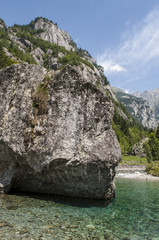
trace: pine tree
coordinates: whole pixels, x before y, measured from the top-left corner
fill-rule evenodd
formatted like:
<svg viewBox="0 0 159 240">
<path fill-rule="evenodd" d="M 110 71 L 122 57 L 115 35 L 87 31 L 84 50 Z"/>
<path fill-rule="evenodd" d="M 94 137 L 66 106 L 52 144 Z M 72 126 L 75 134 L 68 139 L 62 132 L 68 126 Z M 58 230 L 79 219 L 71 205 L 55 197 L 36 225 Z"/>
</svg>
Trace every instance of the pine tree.
<svg viewBox="0 0 159 240">
<path fill-rule="evenodd" d="M 159 124 L 156 131 L 156 137 L 159 141 Z"/>
</svg>

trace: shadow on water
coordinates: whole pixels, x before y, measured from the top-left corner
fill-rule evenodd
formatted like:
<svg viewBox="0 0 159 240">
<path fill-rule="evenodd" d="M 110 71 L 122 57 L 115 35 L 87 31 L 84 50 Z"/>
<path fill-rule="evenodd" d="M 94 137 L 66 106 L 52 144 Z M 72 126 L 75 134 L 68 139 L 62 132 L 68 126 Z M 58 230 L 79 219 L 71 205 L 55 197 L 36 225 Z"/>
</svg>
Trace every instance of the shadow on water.
<svg viewBox="0 0 159 240">
<path fill-rule="evenodd" d="M 51 201 L 57 203 L 71 206 L 76 207 L 83 208 L 100 207 L 106 207 L 110 202 L 109 200 L 109 202 L 104 199 L 103 200 L 89 199 L 84 198 L 70 197 L 63 196 L 57 195 L 43 194 L 23 192 L 12 191 L 8 194 L 10 195 L 14 195 L 32 198 L 35 199 L 47 201 Z"/>
</svg>

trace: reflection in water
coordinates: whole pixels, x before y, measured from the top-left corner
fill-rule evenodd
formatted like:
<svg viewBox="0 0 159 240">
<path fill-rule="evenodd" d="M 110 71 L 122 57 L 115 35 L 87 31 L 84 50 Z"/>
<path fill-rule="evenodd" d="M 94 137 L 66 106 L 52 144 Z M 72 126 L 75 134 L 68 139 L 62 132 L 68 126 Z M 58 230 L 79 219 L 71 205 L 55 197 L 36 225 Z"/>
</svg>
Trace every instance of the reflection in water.
<svg viewBox="0 0 159 240">
<path fill-rule="evenodd" d="M 155 240 L 159 239 L 159 182 L 124 179 L 118 179 L 116 182 L 116 197 L 114 201 L 106 207 L 103 202 L 82 199 L 57 197 L 28 194 L 30 195 L 18 194 L 6 195 L 0 196 L 0 239 L 10 240 L 17 239 L 53 239 L 57 240 L 68 239 L 73 240 L 98 239 L 102 240 L 106 239 L 113 240 L 124 239 L 139 240 L 150 239 Z"/>
</svg>

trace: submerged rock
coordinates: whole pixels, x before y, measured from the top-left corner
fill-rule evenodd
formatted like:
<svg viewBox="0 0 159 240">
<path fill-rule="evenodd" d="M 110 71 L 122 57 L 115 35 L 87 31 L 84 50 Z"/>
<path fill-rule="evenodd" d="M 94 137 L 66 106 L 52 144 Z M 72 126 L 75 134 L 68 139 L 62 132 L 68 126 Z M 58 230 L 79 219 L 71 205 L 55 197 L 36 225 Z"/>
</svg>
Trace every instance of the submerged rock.
<svg viewBox="0 0 159 240">
<path fill-rule="evenodd" d="M 120 148 L 115 134 L 111 126 L 113 114 L 113 105 L 108 96 L 96 87 L 94 83 L 83 78 L 79 71 L 74 67 L 67 66 L 53 76 L 49 76 L 44 68 L 34 65 L 20 64 L 22 65 L 13 65 L 5 69 L 0 71 L 0 182 L 3 187 L 4 192 L 8 192 L 10 188 L 22 191 L 41 193 L 54 194 L 77 197 L 101 199 L 112 199 L 115 191 L 113 181 L 115 173 L 115 168 L 120 158 Z"/>
</svg>

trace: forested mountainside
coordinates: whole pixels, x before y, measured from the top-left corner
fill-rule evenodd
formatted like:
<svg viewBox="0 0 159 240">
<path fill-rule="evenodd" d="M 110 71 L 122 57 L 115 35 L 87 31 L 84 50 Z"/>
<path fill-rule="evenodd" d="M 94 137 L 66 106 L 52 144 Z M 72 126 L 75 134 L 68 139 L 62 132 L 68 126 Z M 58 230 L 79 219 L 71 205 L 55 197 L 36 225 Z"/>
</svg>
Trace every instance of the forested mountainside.
<svg viewBox="0 0 159 240">
<path fill-rule="evenodd" d="M 126 108 L 129 113 L 133 116 L 145 127 L 150 128 L 154 128 L 156 125 L 156 121 L 154 113 L 147 101 L 140 97 L 135 97 L 134 95 L 125 93 L 122 89 L 116 88 L 114 87 L 112 88 L 119 102 L 121 102 Z"/>
<path fill-rule="evenodd" d="M 148 130 L 148 129 L 142 126 L 136 118 L 135 118 L 129 113 L 124 105 L 118 101 L 115 101 L 113 98 L 112 100 L 114 104 L 114 114 L 112 126 L 115 131 L 120 144 L 121 150 L 122 155 L 134 155 L 133 148 L 135 144 L 139 144 L 146 136 L 147 138 Z"/>
<path fill-rule="evenodd" d="M 141 93 L 142 92 L 134 92 L 133 94 L 134 96 L 142 98 L 146 100 L 149 104 L 155 116 L 155 118 L 158 125 L 159 123 L 159 88 L 152 90 L 148 90 Z"/>
<path fill-rule="evenodd" d="M 2 19 L 0 21 L 0 69 L 4 68 L 13 64 L 21 64 L 25 63 L 37 65 L 46 69 L 48 75 L 51 76 L 68 65 L 75 67 L 82 76 L 94 84 L 99 89 L 109 96 L 114 105 L 113 129 L 114 129 L 118 138 L 123 154 L 131 154 L 132 148 L 135 143 L 140 141 L 145 135 L 145 130 L 131 115 L 121 103 L 119 103 L 114 94 L 104 73 L 104 69 L 96 63 L 87 50 L 79 49 L 68 33 L 58 28 L 57 24 L 42 17 L 38 17 L 28 25 L 19 25 L 15 24 L 14 26 L 7 28 L 7 27 Z"/>
<path fill-rule="evenodd" d="M 149 96 L 146 100 L 147 92 L 144 100 L 140 94 L 135 94 L 141 97 L 136 97 L 133 95 L 125 93 L 125 91 L 121 89 L 113 87 L 114 92 L 123 109 L 124 111 L 124 106 L 128 116 L 134 116 L 134 119 L 131 117 L 129 123 L 130 125 L 130 121 L 136 131 L 136 135 L 133 129 L 134 136 L 132 138 L 129 134 L 131 131 L 131 127 L 124 131 L 123 131 L 126 124 L 128 123 L 126 122 L 123 123 L 123 118 L 119 126 L 123 126 L 122 134 L 116 130 L 117 135 L 121 146 L 122 154 L 125 155 L 135 155 L 141 157 L 146 157 L 149 164 L 147 167 L 147 172 L 155 176 L 159 176 L 159 124 L 157 127 L 157 119 L 155 118 L 154 109 L 152 103 L 157 103 L 158 99 L 158 92 L 159 91 L 155 90 L 150 94 L 151 91 L 147 91 Z M 115 110 L 114 121 L 116 117 L 116 112 Z M 148 100 L 151 104 L 151 108 L 148 102 Z M 138 133 L 140 128 L 140 134 Z M 133 146 L 133 144 L 136 140 L 136 142 Z M 118 118 L 117 122 L 120 121 Z M 142 127 L 145 126 L 145 128 Z"/>
</svg>

